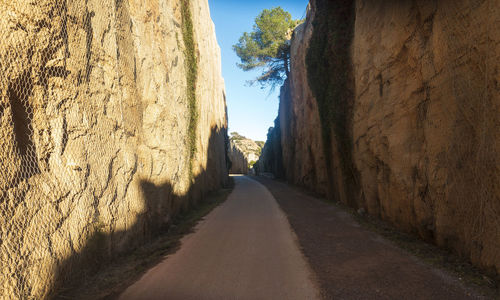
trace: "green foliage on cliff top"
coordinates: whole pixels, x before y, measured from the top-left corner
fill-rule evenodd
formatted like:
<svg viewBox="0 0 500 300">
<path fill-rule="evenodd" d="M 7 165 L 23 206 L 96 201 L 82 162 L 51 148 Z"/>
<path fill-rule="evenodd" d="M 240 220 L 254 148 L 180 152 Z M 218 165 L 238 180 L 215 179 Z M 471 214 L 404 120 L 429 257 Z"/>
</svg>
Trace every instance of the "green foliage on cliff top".
<svg viewBox="0 0 500 300">
<path fill-rule="evenodd" d="M 276 7 L 271 9 L 265 9 L 256 17 L 252 32 L 244 32 L 237 44 L 233 45 L 233 49 L 240 58 L 242 62 L 237 66 L 246 71 L 257 69 L 263 69 L 263 73 L 250 83 L 258 82 L 263 87 L 270 85 L 272 88 L 283 83 L 284 79 L 288 76 L 289 68 L 290 47 L 289 42 L 292 30 L 301 22 L 298 20 L 293 20 L 291 14 L 285 11 L 280 7 Z"/>
<path fill-rule="evenodd" d="M 231 132 L 230 135 L 231 135 L 230 140 L 234 141 L 243 140 L 247 138 L 241 135 L 237 132 Z"/>
<path fill-rule="evenodd" d="M 186 92 L 188 103 L 189 118 L 188 127 L 189 163 L 189 167 L 190 177 L 192 177 L 192 162 L 197 151 L 196 146 L 198 115 L 197 109 L 196 90 L 197 75 L 198 69 L 194 37 L 194 33 L 191 13 L 190 8 L 189 0 L 181 0 L 182 28 L 183 39 L 185 48 L 184 50 L 186 74 Z"/>
</svg>

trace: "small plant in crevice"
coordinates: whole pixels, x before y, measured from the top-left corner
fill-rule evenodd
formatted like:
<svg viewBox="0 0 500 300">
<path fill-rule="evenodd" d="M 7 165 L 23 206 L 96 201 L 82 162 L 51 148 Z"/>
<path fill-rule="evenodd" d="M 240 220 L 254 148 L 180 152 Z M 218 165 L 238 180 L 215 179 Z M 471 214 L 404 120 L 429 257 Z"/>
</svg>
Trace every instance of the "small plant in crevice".
<svg viewBox="0 0 500 300">
<path fill-rule="evenodd" d="M 193 177 L 192 163 L 197 150 L 196 144 L 198 117 L 196 94 L 196 87 L 198 71 L 198 68 L 196 52 L 196 47 L 194 39 L 194 32 L 192 18 L 189 1 L 187 0 L 182 0 L 181 3 L 182 25 L 182 32 L 184 44 L 184 50 L 186 74 L 186 92 L 189 116 L 188 127 L 189 174 L 191 181 Z"/>
</svg>

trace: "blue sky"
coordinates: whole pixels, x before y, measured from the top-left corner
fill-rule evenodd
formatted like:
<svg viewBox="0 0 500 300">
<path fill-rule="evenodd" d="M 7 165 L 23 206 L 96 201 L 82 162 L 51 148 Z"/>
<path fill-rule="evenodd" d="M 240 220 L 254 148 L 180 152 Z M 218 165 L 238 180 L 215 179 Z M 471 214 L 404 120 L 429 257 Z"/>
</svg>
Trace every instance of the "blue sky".
<svg viewBox="0 0 500 300">
<path fill-rule="evenodd" d="M 209 0 L 212 19 L 215 23 L 217 39 L 221 48 L 222 60 L 222 72 L 225 80 L 228 111 L 229 127 L 230 132 L 235 131 L 251 139 L 265 141 L 268 128 L 272 126 L 277 114 L 279 102 L 278 96 L 279 88 L 269 95 L 269 89 L 262 90 L 258 85 L 250 87 L 246 85 L 246 81 L 254 79 L 260 72 L 244 72 L 235 65 L 239 60 L 232 48 L 244 31 L 251 31 L 256 16 L 265 8 L 271 8 L 279 6 L 291 13 L 294 19 L 302 18 L 305 14 L 308 0 L 252 0 L 248 1 L 236 0 Z"/>
</svg>

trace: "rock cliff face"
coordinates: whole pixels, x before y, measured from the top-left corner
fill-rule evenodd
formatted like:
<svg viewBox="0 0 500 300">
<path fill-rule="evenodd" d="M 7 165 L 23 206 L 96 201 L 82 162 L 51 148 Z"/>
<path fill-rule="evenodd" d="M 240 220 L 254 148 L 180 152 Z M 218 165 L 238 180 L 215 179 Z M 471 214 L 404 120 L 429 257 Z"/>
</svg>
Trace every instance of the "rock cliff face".
<svg viewBox="0 0 500 300">
<path fill-rule="evenodd" d="M 0 298 L 39 299 L 49 296 L 59 284 L 85 275 L 112 256 L 145 242 L 170 223 L 177 212 L 188 208 L 209 191 L 220 188 L 227 181 L 226 150 L 227 139 L 224 86 L 220 68 L 220 53 L 206 0 L 142 1 L 131 0 L 113 1 L 91 0 L 59 1 L 54 0 L 28 1 L 0 1 L 0 69 L 0 239 Z"/>
<path fill-rule="evenodd" d="M 231 163 L 230 173 L 235 174 L 246 174 L 249 172 L 249 168 L 258 160 L 262 149 L 257 142 L 240 135 L 236 132 L 232 132 L 230 139 L 230 151 L 229 155 Z"/>
<path fill-rule="evenodd" d="M 277 178 L 283 179 L 285 175 L 283 167 L 283 159 L 282 155 L 281 138 L 280 119 L 281 109 L 278 116 L 274 122 L 274 127 L 269 128 L 266 141 L 262 149 L 259 159 L 255 165 L 255 171 L 257 175 L 264 173 L 271 173 Z M 284 103 L 284 95 L 287 95 L 286 92 L 288 89 L 288 79 L 284 84 L 280 91 L 280 103 Z"/>
<path fill-rule="evenodd" d="M 454 249 L 484 268 L 500 270 L 500 117 L 500 2 L 495 0 L 473 2 L 465 1 L 431 1 L 423 4 L 418 1 L 404 1 L 397 4 L 386 4 L 364 1 L 357 3 L 355 31 L 352 47 L 352 57 L 356 84 L 353 123 L 354 161 L 359 171 L 365 206 L 369 212 L 407 228 L 416 230 L 420 235 L 445 247 Z"/>
<path fill-rule="evenodd" d="M 231 167 L 229 171 L 230 174 L 248 174 L 249 170 L 248 161 L 243 152 L 242 152 L 232 141 L 230 145 L 229 158 L 231 162 Z"/>
<path fill-rule="evenodd" d="M 500 271 L 500 152 L 500 10 L 499 0 L 469 1 L 341 1 L 313 0 L 306 22 L 295 30 L 291 48 L 291 75 L 282 92 L 280 107 L 280 136 L 285 177 L 290 181 L 355 207 L 362 207 L 369 212 L 425 239 L 469 257 L 474 264 L 493 272 Z"/>
</svg>

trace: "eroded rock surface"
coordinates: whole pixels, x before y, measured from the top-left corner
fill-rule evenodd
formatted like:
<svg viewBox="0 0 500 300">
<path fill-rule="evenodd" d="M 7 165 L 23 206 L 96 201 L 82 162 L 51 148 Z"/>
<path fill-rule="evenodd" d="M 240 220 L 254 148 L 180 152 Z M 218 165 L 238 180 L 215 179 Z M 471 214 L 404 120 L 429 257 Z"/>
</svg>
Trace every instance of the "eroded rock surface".
<svg viewBox="0 0 500 300">
<path fill-rule="evenodd" d="M 0 92 L 0 268 L 0 294 L 10 299 L 39 299 L 50 295 L 59 284 L 87 274 L 111 257 L 147 241 L 159 230 L 169 224 L 177 212 L 188 207 L 209 191 L 221 187 L 227 179 L 226 154 L 226 121 L 224 87 L 220 66 L 220 53 L 206 0 L 144 1 L 129 0 L 121 1 L 83 0 L 67 1 L 46 0 L 36 1 L 2 1 L 0 5 Z"/>
<path fill-rule="evenodd" d="M 356 86 L 355 91 L 356 98 L 353 117 L 354 160 L 360 175 L 365 207 L 369 213 L 378 215 L 408 230 L 415 230 L 423 237 L 471 258 L 473 262 L 485 268 L 500 271 L 500 130 L 500 26 L 500 0 L 474 1 L 403 1 L 398 4 L 357 1 L 355 31 L 352 50 Z"/>
<path fill-rule="evenodd" d="M 279 114 L 280 132 L 274 135 L 281 140 L 284 174 L 289 181 L 366 211 L 429 241 L 453 250 L 471 259 L 474 264 L 494 273 L 500 271 L 500 156 L 500 76 L 500 4 L 499 0 L 469 1 L 338 1 L 314 0 L 305 23 L 295 30 L 291 48 L 291 76 L 282 91 Z M 343 43 L 347 44 L 346 53 L 339 47 Z"/>
<path fill-rule="evenodd" d="M 249 171 L 248 161 L 244 153 L 231 141 L 229 153 L 229 158 L 231 162 L 231 167 L 229 171 L 232 174 L 247 174 Z"/>
<path fill-rule="evenodd" d="M 252 166 L 256 163 L 259 158 L 260 153 L 261 155 L 262 146 L 257 143 L 264 143 L 262 142 L 257 142 L 243 136 L 242 136 L 236 132 L 232 132 L 230 139 L 230 148 L 229 155 L 231 163 L 230 173 L 235 174 L 247 174 Z"/>
</svg>

